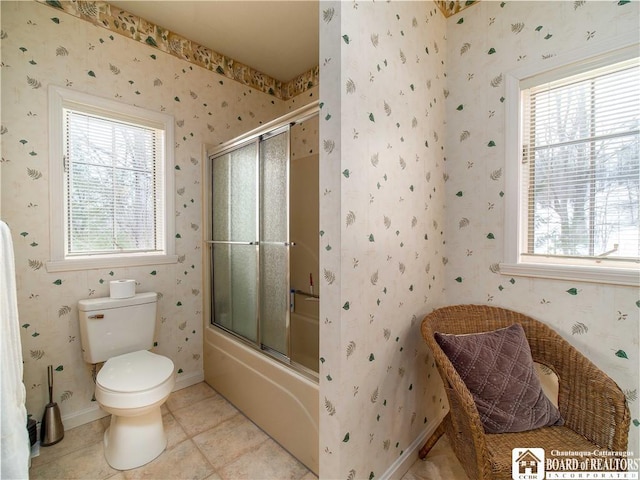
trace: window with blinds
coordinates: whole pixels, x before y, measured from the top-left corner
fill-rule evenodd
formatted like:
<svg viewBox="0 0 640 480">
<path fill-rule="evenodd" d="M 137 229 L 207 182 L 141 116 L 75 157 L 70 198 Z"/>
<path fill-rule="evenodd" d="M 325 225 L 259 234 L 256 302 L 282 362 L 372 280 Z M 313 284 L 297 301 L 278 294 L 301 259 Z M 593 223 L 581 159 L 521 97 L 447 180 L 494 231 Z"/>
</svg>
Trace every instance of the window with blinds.
<svg viewBox="0 0 640 480">
<path fill-rule="evenodd" d="M 65 249 L 67 257 L 93 255 L 132 253 L 155 253 L 164 251 L 163 172 L 163 153 L 164 131 L 155 127 L 126 121 L 117 117 L 69 108 L 63 108 L 66 203 L 66 236 Z"/>
<path fill-rule="evenodd" d="M 638 261 L 640 257 L 640 69 L 638 57 L 578 74 L 537 84 L 535 79 L 521 91 L 522 105 L 522 162 L 520 171 L 521 213 L 520 228 L 522 241 L 521 256 L 538 262 L 541 258 L 570 259 L 597 259 L 599 263 Z"/>
<path fill-rule="evenodd" d="M 170 115 L 126 103 L 56 86 L 51 84 L 48 89 L 49 115 L 50 260 L 45 265 L 50 272 L 176 263 L 175 247 L 174 176 L 174 118 Z"/>
</svg>

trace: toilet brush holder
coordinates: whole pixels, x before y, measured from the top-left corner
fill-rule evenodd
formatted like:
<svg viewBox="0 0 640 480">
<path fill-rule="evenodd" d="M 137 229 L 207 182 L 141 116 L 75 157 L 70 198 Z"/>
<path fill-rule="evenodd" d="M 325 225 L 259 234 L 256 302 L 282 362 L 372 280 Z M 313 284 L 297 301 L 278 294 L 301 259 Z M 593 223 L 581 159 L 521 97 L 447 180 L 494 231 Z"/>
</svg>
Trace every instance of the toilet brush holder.
<svg viewBox="0 0 640 480">
<path fill-rule="evenodd" d="M 49 402 L 45 407 L 45 409 L 41 424 L 40 446 L 50 446 L 55 444 L 62 440 L 64 436 L 64 428 L 61 419 L 60 411 L 57 403 L 53 402 L 53 369 L 52 365 L 48 365 L 48 378 Z"/>
</svg>

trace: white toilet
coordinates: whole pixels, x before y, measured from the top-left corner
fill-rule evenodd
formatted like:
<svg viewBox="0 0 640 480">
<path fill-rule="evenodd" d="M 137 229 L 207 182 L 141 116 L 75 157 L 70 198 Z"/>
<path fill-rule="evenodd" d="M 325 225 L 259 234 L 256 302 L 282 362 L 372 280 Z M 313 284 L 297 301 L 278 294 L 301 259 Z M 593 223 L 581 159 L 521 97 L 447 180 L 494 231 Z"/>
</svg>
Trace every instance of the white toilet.
<svg viewBox="0 0 640 480">
<path fill-rule="evenodd" d="M 175 384 L 174 363 L 168 358 L 148 351 L 153 345 L 156 322 L 157 294 L 150 292 L 123 299 L 101 298 L 82 300 L 78 302 L 81 339 L 84 360 L 91 364 L 106 362 L 100 370 L 96 378 L 95 397 L 102 409 L 112 414 L 110 426 L 104 434 L 104 451 L 106 459 L 110 466 L 119 470 L 128 470 L 148 463 L 163 452 L 167 444 L 167 439 L 163 425 L 160 407 L 167 399 Z"/>
</svg>

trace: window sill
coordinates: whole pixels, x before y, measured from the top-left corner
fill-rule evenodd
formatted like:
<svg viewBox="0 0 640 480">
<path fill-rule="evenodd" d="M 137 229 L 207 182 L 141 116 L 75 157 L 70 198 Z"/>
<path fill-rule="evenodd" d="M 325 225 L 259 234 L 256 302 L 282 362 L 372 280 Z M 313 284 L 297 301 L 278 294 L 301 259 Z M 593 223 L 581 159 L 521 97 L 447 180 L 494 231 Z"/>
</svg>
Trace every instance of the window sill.
<svg viewBox="0 0 640 480">
<path fill-rule="evenodd" d="M 178 255 L 169 255 L 155 254 L 153 255 L 133 255 L 90 257 L 50 261 L 46 263 L 46 268 L 48 272 L 57 272 L 87 270 L 105 268 L 115 268 L 177 263 L 178 259 Z"/>
<path fill-rule="evenodd" d="M 637 268 L 617 268 L 588 266 L 566 265 L 557 265 L 526 263 L 500 263 L 500 273 L 504 275 L 574 281 L 627 286 L 640 286 L 640 270 Z"/>
</svg>

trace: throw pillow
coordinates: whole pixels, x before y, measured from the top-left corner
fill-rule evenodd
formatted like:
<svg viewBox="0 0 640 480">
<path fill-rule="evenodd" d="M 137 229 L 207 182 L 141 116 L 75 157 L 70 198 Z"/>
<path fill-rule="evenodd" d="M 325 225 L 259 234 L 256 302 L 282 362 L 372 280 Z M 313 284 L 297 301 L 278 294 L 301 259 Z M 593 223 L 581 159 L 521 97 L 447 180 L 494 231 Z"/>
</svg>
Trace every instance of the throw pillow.
<svg viewBox="0 0 640 480">
<path fill-rule="evenodd" d="M 531 351 L 523 329 L 519 323 L 494 331 L 475 334 L 457 335 L 435 333 L 435 339 L 449 359 L 465 384 L 472 394 L 486 433 L 520 432 L 551 425 L 562 425 L 563 421 L 558 410 L 544 394 L 534 368 Z"/>
</svg>

